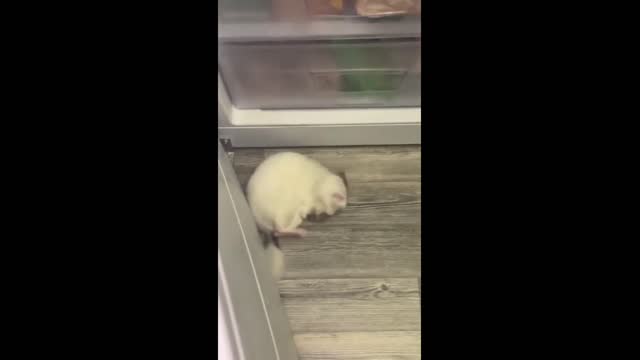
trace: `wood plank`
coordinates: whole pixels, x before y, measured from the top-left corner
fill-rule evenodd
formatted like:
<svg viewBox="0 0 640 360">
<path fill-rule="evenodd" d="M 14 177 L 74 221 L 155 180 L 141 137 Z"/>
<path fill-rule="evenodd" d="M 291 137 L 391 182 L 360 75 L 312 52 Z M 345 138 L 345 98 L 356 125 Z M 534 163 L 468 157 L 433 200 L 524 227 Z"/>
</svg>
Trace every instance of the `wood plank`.
<svg viewBox="0 0 640 360">
<path fill-rule="evenodd" d="M 385 331 L 383 332 L 349 332 L 327 333 L 313 333 L 295 334 L 294 339 L 301 360 L 419 360 L 421 355 L 421 340 L 419 331 Z"/>
<path fill-rule="evenodd" d="M 303 148 L 255 149 L 236 149 L 234 157 L 234 166 L 239 174 L 244 178 L 248 178 L 255 167 L 267 156 L 284 151 L 292 151 L 304 154 L 319 161 L 334 172 L 345 171 L 350 182 L 410 181 L 421 181 L 421 159 L 420 146 L 413 145 L 411 146 L 385 146 L 363 147 L 337 147 Z"/>
<path fill-rule="evenodd" d="M 265 158 L 264 149 L 242 148 L 244 149 L 234 149 L 234 157 L 233 165 L 240 184 L 244 188 L 254 170 Z"/>
<path fill-rule="evenodd" d="M 286 269 L 282 279 L 311 279 L 335 277 L 348 278 L 361 278 L 390 276 L 413 277 L 420 275 L 421 257 L 419 252 L 396 252 L 391 255 L 386 255 L 363 253 L 357 253 L 357 251 L 341 252 L 314 253 L 307 255 L 290 255 L 284 249 Z"/>
<path fill-rule="evenodd" d="M 321 231 L 308 226 L 309 234 L 306 238 L 284 238 L 279 241 L 285 256 L 285 279 L 312 278 L 383 277 L 387 276 L 406 277 L 416 277 L 420 275 L 421 265 L 421 243 L 416 225 L 400 227 L 396 224 L 374 224 L 356 230 L 341 226 L 337 227 L 323 227 Z"/>
<path fill-rule="evenodd" d="M 379 203 L 355 205 L 353 204 L 349 205 L 340 213 L 328 218 L 324 222 L 320 223 L 307 222 L 303 226 L 310 228 L 315 227 L 319 224 L 329 224 L 329 226 L 337 226 L 366 227 L 375 224 L 395 224 L 399 226 L 404 225 L 418 224 L 421 222 L 420 213 L 421 204 L 419 202 L 393 203 L 385 203 L 381 202 Z"/>
<path fill-rule="evenodd" d="M 397 278 L 386 278 L 384 279 L 317 279 L 283 280 L 279 282 L 281 298 L 294 332 L 333 332 L 356 331 L 420 331 L 420 305 L 417 279 Z"/>
<path fill-rule="evenodd" d="M 420 188 L 418 182 L 392 182 L 390 183 L 357 183 L 352 185 L 349 197 L 350 205 L 342 212 L 331 217 L 320 223 L 306 222 L 302 225 L 309 232 L 306 238 L 285 238 L 280 241 L 285 257 L 286 265 L 284 279 L 308 278 L 381 277 L 387 276 L 404 277 L 419 277 L 421 266 L 420 217 Z"/>
<path fill-rule="evenodd" d="M 420 145 L 392 145 L 388 146 L 356 146 L 334 147 L 309 147 L 287 148 L 268 148 L 262 149 L 266 156 L 279 152 L 288 151 L 298 152 L 319 159 L 327 159 L 331 160 L 337 158 L 343 158 L 347 159 L 354 158 L 359 158 L 364 155 L 376 158 L 386 157 L 390 157 L 412 159 L 420 159 Z M 243 151 L 244 149 L 239 149 Z"/>
<path fill-rule="evenodd" d="M 382 203 L 386 204 L 421 203 L 421 181 L 389 181 L 387 182 L 374 182 L 376 183 L 361 182 L 349 183 L 348 201 L 351 206 L 358 206 L 373 205 Z M 350 174 L 347 172 L 347 176 Z"/>
<path fill-rule="evenodd" d="M 290 150 L 304 154 L 320 162 L 334 172 L 346 171 L 349 182 L 409 181 L 421 181 L 421 160 L 420 146 L 378 146 L 376 147 L 350 147 L 298 148 Z M 265 157 L 281 151 L 285 149 L 265 149 Z"/>
<path fill-rule="evenodd" d="M 421 244 L 417 235 L 417 225 L 409 225 L 396 229 L 393 224 L 373 224 L 369 227 L 355 230 L 342 227 L 325 226 L 318 230 L 314 227 L 306 227 L 310 235 L 303 238 L 288 237 L 279 239 L 284 249 L 289 255 L 303 255 L 307 252 L 342 252 L 356 250 L 368 254 L 374 252 L 402 251 L 409 252 L 420 251 Z M 314 225 L 320 227 L 324 225 Z"/>
<path fill-rule="evenodd" d="M 232 150 L 234 153 L 234 167 L 237 165 L 247 165 L 255 167 L 264 159 L 265 154 L 264 149 L 260 148 L 235 148 Z"/>
</svg>

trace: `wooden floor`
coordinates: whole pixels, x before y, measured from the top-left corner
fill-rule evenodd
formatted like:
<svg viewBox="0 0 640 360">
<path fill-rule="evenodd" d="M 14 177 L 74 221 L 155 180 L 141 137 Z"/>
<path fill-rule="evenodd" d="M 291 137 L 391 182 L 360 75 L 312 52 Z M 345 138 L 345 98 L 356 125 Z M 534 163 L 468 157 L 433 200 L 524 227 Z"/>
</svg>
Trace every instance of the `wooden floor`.
<svg viewBox="0 0 640 360">
<path fill-rule="evenodd" d="M 420 219 L 421 203 L 420 146 L 377 146 L 373 147 L 315 148 L 286 149 L 305 154 L 316 159 L 335 172 L 345 171 L 349 184 L 349 205 L 343 212 L 320 223 L 305 223 L 302 227 L 309 231 L 309 235 L 301 239 L 281 239 L 280 244 L 285 255 L 286 272 L 279 284 L 282 300 L 289 318 L 301 359 L 328 360 L 420 359 L 420 315 L 421 223 Z M 255 167 L 267 156 L 285 149 L 234 149 L 233 162 L 240 181 L 244 186 Z"/>
</svg>

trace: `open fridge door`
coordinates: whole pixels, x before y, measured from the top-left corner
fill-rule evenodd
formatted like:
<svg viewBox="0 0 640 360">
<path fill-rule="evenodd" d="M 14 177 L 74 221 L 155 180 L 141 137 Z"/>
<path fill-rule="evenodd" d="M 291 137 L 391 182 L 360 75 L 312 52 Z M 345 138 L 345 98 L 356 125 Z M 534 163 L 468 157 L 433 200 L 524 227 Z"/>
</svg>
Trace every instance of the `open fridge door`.
<svg viewBox="0 0 640 360">
<path fill-rule="evenodd" d="M 250 210 L 230 162 L 220 143 L 218 143 L 218 313 L 218 333 L 219 359 L 230 360 L 294 360 L 298 358 L 289 323 L 281 303 L 277 285 L 272 276 L 262 243 Z"/>
</svg>

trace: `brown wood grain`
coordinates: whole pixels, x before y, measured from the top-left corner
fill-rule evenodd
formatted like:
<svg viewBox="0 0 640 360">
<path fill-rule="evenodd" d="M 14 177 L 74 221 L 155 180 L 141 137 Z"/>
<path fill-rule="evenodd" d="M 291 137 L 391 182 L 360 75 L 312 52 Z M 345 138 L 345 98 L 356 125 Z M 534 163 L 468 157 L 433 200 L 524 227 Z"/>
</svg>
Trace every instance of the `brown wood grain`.
<svg viewBox="0 0 640 360">
<path fill-rule="evenodd" d="M 281 247 L 285 255 L 285 278 L 380 277 L 388 276 L 407 277 L 416 277 L 420 275 L 421 261 L 421 245 L 416 224 L 411 224 L 400 227 L 396 224 L 383 223 L 364 226 L 358 229 L 344 226 L 327 226 L 317 225 L 306 227 L 310 234 L 304 238 L 284 238 L 280 240 Z"/>
<path fill-rule="evenodd" d="M 421 181 L 421 155 L 419 146 L 375 146 L 373 147 L 338 147 L 316 148 L 248 149 L 239 149 L 234 151 L 234 167 L 243 178 L 247 178 L 253 170 L 266 156 L 285 151 L 294 151 L 308 156 L 317 160 L 334 172 L 346 171 L 349 182 Z"/>
<path fill-rule="evenodd" d="M 397 278 L 374 278 L 372 279 L 315 279 L 281 280 L 279 284 L 282 301 L 294 332 L 333 332 L 356 331 L 420 331 L 420 303 L 417 279 Z"/>
<path fill-rule="evenodd" d="M 328 333 L 312 333 L 296 334 L 294 337 L 301 360 L 416 360 L 420 359 L 421 340 L 419 331 L 383 331 L 381 332 L 350 332 Z"/>
<path fill-rule="evenodd" d="M 240 183 L 244 186 L 255 169 L 266 156 L 283 151 L 295 151 L 316 159 L 335 172 L 344 171 L 349 182 L 348 207 L 340 213 L 319 222 L 305 221 L 302 227 L 308 230 L 308 236 L 301 238 L 282 238 L 279 243 L 285 255 L 285 278 L 279 282 L 281 298 L 291 324 L 300 359 L 319 360 L 411 360 L 420 359 L 421 241 L 421 171 L 419 146 L 374 146 L 370 147 L 349 147 L 274 149 L 235 149 L 233 162 Z"/>
</svg>

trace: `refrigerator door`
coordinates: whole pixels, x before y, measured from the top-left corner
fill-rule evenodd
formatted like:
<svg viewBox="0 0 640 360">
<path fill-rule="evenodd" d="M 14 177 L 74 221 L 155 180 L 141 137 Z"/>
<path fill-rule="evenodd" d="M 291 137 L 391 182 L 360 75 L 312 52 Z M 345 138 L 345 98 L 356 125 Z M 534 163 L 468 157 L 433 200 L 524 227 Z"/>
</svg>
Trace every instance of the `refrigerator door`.
<svg viewBox="0 0 640 360">
<path fill-rule="evenodd" d="M 294 360 L 298 358 L 289 323 L 281 303 L 277 285 L 272 276 L 254 220 L 231 164 L 219 142 L 218 145 L 218 295 L 219 317 L 218 330 L 219 358 L 227 360 Z"/>
</svg>

